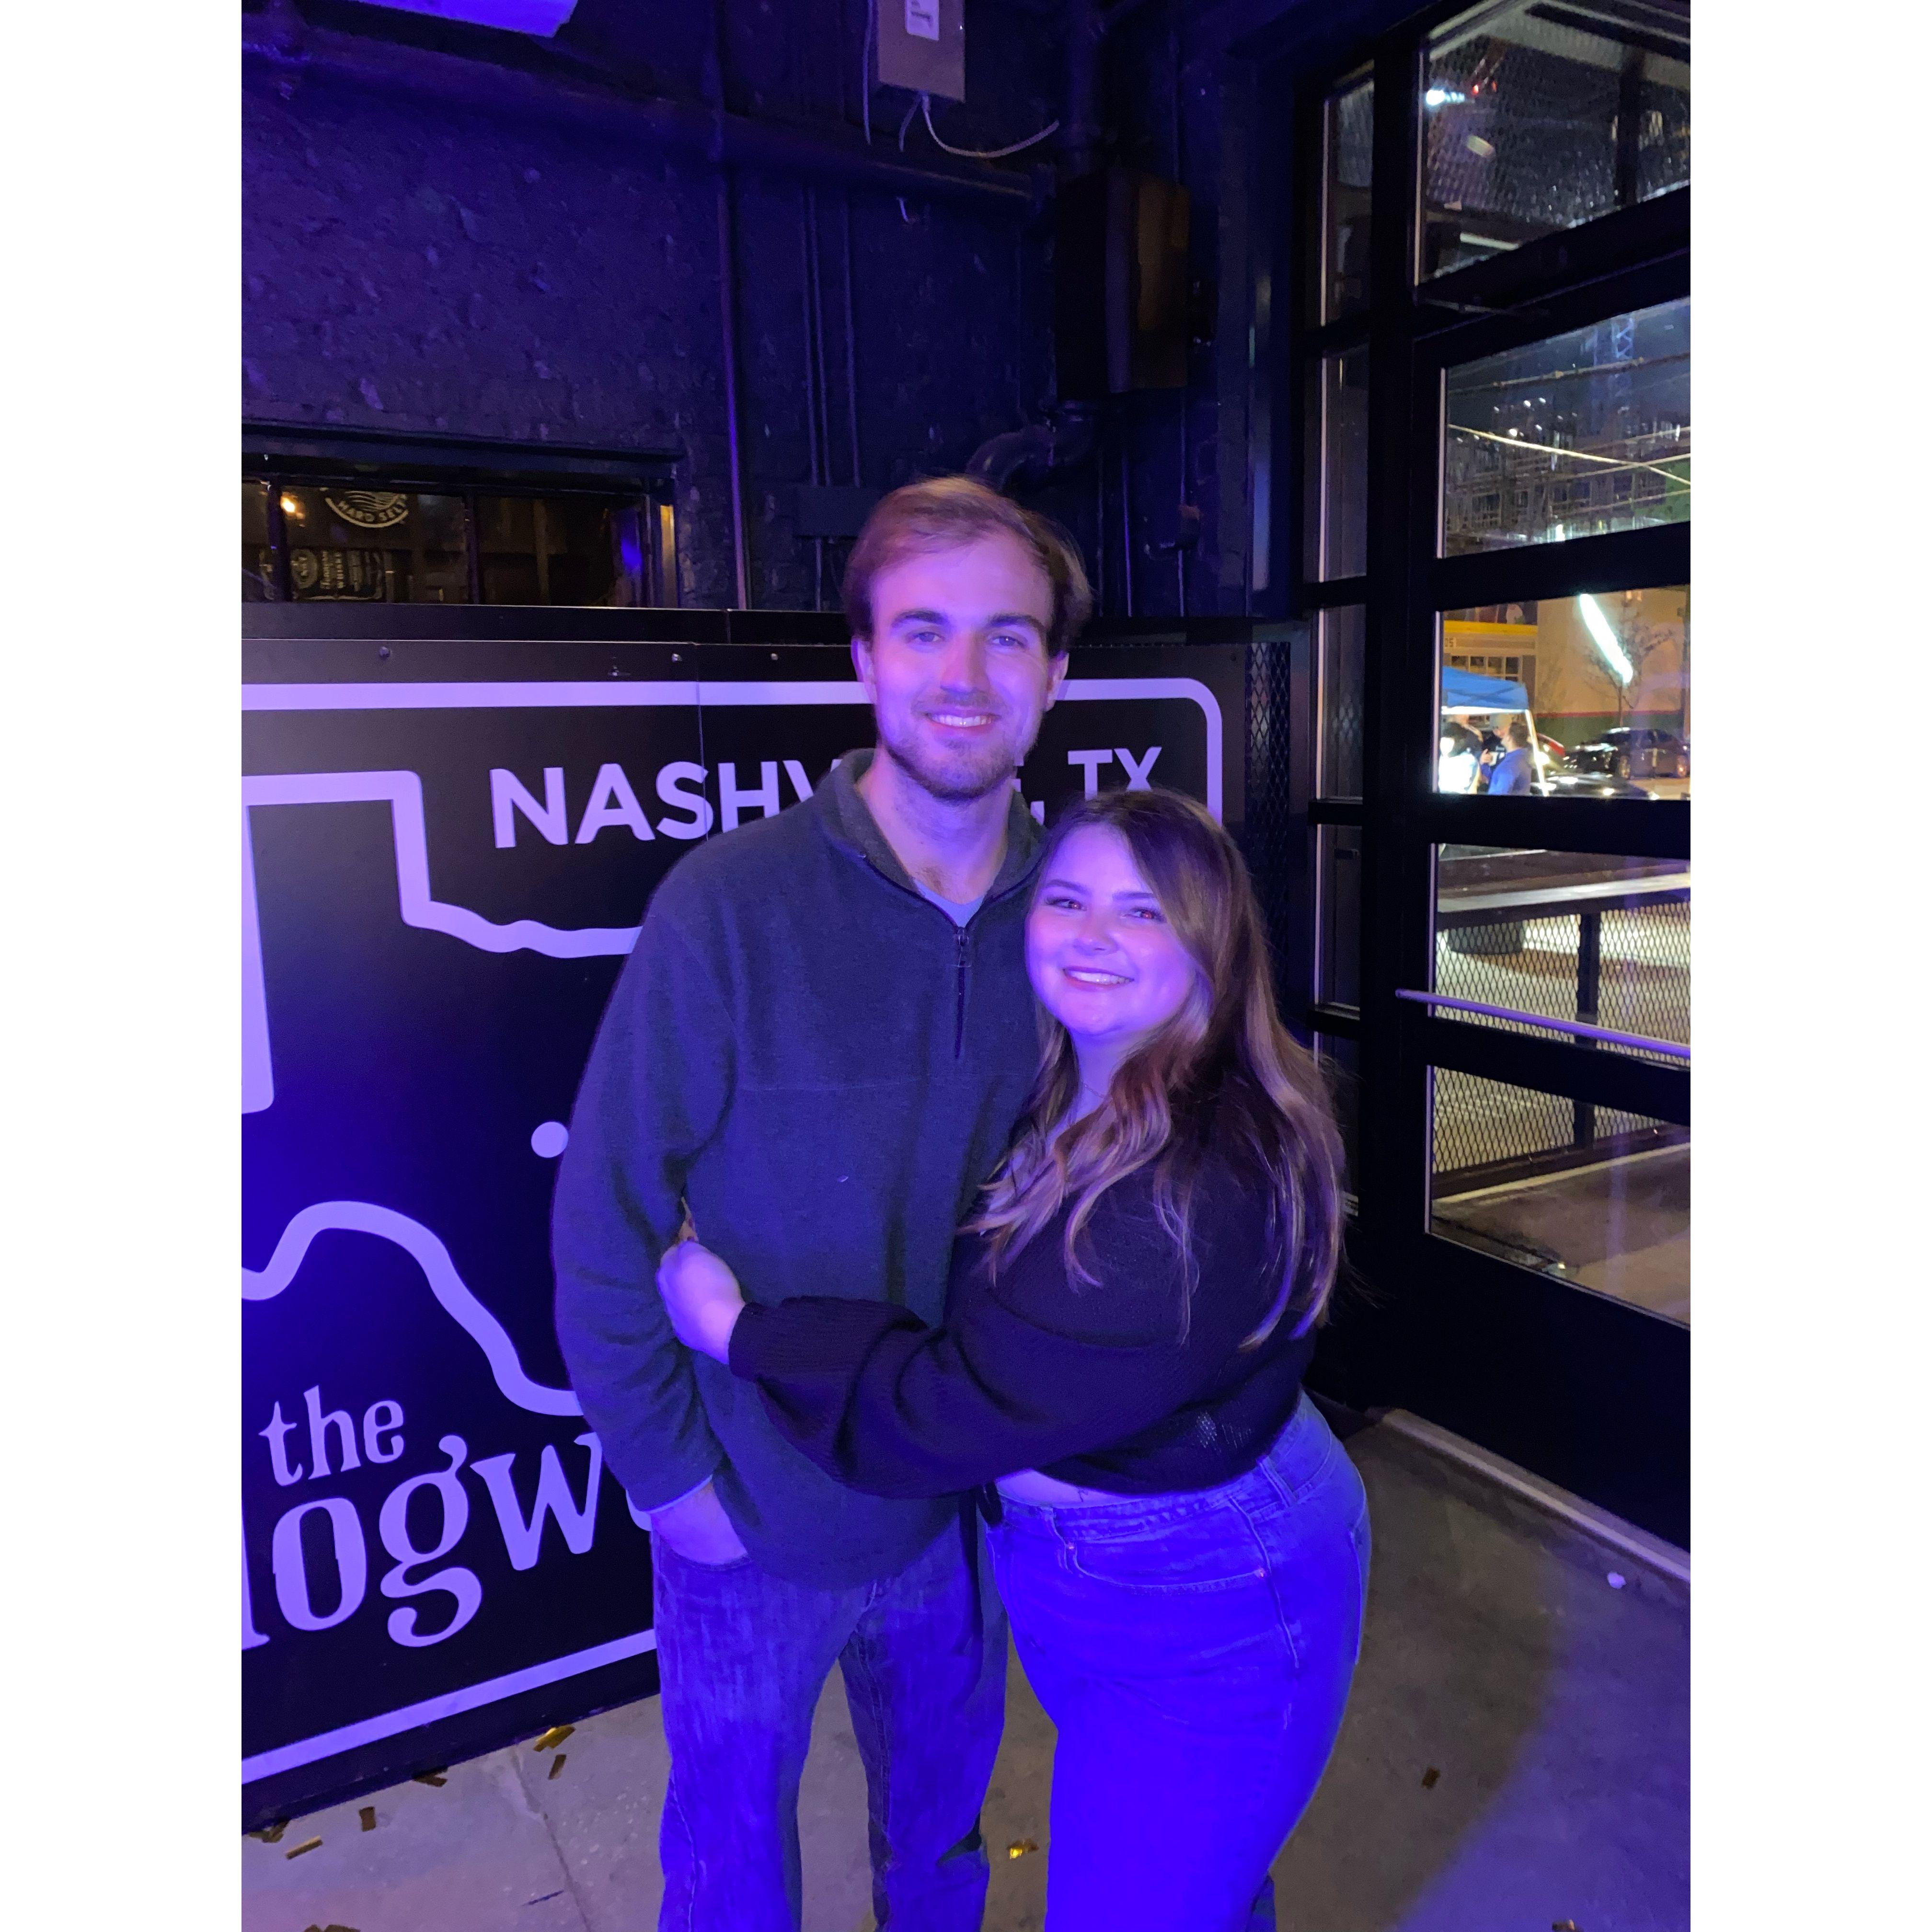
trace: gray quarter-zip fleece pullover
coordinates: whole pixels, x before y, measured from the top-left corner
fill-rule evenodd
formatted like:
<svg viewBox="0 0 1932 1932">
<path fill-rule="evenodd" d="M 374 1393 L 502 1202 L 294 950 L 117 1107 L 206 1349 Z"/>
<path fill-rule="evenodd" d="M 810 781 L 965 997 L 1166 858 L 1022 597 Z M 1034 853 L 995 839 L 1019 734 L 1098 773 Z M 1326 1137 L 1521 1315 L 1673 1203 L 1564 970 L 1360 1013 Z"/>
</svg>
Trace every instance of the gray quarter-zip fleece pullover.
<svg viewBox="0 0 1932 1932">
<path fill-rule="evenodd" d="M 1024 970 L 1022 931 L 1040 834 L 1015 793 L 1004 862 L 980 909 L 963 928 L 919 893 L 855 788 L 870 752 L 848 756 L 807 802 L 704 844 L 680 862 L 658 886 L 605 1013 L 580 1086 L 557 1180 L 553 1223 L 557 1332 L 574 1386 L 610 1466 L 638 1509 L 662 1506 L 710 1478 L 753 1558 L 776 1576 L 836 1588 L 892 1575 L 922 1550 L 956 1512 L 953 1502 L 868 1496 L 837 1484 L 778 1434 L 752 1386 L 676 1342 L 653 1282 L 686 1201 L 700 1238 L 732 1268 L 751 1303 L 822 1294 L 890 1302 L 940 1322 L 954 1234 L 1006 1146 L 1038 1063 L 1034 1000 Z"/>
</svg>

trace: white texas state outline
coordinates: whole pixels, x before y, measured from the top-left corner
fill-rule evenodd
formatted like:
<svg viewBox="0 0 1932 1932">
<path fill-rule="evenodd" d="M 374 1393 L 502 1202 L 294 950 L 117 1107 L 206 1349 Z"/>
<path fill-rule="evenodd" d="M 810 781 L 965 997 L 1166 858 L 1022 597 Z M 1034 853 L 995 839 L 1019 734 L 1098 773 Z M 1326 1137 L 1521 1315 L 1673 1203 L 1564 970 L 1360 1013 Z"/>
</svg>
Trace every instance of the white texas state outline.
<svg viewBox="0 0 1932 1932">
<path fill-rule="evenodd" d="M 531 1413 L 554 1416 L 580 1416 L 580 1405 L 572 1391 L 538 1384 L 526 1374 L 509 1334 L 462 1280 L 444 1243 L 424 1225 L 394 1210 L 362 1202 L 344 1200 L 316 1203 L 300 1211 L 288 1222 L 266 1266 L 260 1270 L 242 1269 L 242 1292 L 244 1300 L 261 1301 L 277 1297 L 290 1285 L 314 1239 L 332 1230 L 360 1232 L 388 1240 L 405 1250 L 418 1264 L 438 1304 L 482 1350 L 499 1390 L 512 1403 Z"/>
</svg>

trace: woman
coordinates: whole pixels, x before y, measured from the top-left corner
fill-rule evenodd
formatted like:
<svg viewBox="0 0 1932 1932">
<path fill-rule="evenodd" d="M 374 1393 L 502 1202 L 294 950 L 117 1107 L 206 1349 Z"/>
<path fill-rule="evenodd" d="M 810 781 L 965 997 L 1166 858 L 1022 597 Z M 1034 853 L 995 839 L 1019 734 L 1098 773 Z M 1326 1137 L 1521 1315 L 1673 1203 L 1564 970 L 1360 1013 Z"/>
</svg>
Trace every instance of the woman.
<svg viewBox="0 0 1932 1932">
<path fill-rule="evenodd" d="M 1046 842 L 1026 932 L 1028 970 L 1041 1009 L 1042 1066 L 1013 1144 L 956 1246 L 944 1328 L 931 1330 L 894 1305 L 819 1297 L 748 1306 L 725 1264 L 692 1240 L 668 1252 L 658 1279 L 679 1335 L 756 1382 L 778 1428 L 840 1480 L 879 1494 L 932 1496 L 980 1487 L 995 1573 L 1028 1678 L 1058 1729 L 1047 1883 L 1048 1932 L 1228 1932 L 1275 1924 L 1269 1865 L 1311 1796 L 1334 1742 L 1358 1651 L 1370 1540 L 1361 1482 L 1300 1385 L 1336 1268 L 1340 1216 L 1338 1140 L 1316 1070 L 1277 1019 L 1254 894 L 1233 842 L 1205 811 L 1174 793 L 1107 793 L 1072 808 Z"/>
<path fill-rule="evenodd" d="M 1444 718 L 1438 742 L 1438 792 L 1462 794 L 1474 790 L 1480 769 L 1480 740 L 1474 732 L 1454 718 Z"/>
</svg>

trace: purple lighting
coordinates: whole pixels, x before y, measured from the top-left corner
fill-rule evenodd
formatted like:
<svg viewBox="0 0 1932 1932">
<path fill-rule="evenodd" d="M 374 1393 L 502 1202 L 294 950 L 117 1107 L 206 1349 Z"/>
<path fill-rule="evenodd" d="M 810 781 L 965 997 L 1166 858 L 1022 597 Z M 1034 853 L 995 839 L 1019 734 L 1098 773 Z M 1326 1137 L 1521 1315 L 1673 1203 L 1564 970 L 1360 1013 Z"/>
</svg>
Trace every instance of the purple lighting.
<svg viewBox="0 0 1932 1932">
<path fill-rule="evenodd" d="M 364 4 L 379 4 L 388 10 L 404 10 L 447 20 L 546 38 L 553 36 L 572 15 L 577 0 L 364 0 Z"/>
</svg>

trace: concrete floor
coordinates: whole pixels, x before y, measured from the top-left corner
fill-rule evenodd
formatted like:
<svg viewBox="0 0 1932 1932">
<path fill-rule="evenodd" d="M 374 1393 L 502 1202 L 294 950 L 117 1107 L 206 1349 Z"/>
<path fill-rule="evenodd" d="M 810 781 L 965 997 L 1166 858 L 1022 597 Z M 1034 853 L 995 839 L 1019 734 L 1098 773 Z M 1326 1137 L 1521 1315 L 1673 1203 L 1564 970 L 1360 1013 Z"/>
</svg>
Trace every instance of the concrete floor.
<svg viewBox="0 0 1932 1932">
<path fill-rule="evenodd" d="M 1690 1319 L 1690 1148 L 1681 1144 L 1465 1195 L 1438 1196 L 1432 1204 L 1432 1226 L 1454 1240 L 1463 1231 L 1563 1262 L 1568 1280 L 1682 1322 Z"/>
<path fill-rule="evenodd" d="M 1582 1932 L 1680 1932 L 1688 1925 L 1688 1590 L 1613 1553 L 1391 1430 L 1367 1428 L 1348 1442 L 1370 1492 L 1376 1548 L 1363 1660 L 1336 1756 L 1311 1810 L 1275 1864 L 1282 1932 L 1534 1932 L 1568 1919 Z M 355 1803 L 294 1822 L 276 1845 L 244 1840 L 244 1932 L 648 1932 L 660 1897 L 655 1840 L 668 1765 L 655 1698 L 584 1721 L 563 1744 L 564 1769 L 526 1744 L 451 1768 L 443 1788 L 407 1784 L 374 1796 L 375 1829 L 363 1830 Z M 801 1802 L 807 1932 L 868 1932 L 862 1772 L 836 1672 L 820 1704 Z M 1006 1734 L 983 1822 L 994 1858 L 986 1932 L 1038 1932 L 1042 1924 L 1053 1730 L 1012 1666 Z M 1007 1846 L 1030 1838 L 1043 1849 L 1010 1858 Z M 318 1835 L 322 1846 L 291 1859 L 290 1849 Z"/>
</svg>

